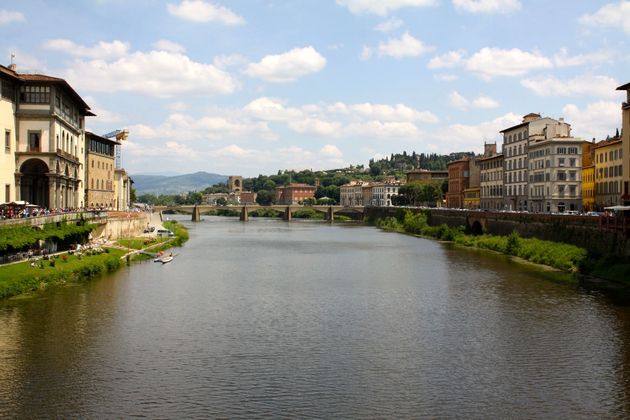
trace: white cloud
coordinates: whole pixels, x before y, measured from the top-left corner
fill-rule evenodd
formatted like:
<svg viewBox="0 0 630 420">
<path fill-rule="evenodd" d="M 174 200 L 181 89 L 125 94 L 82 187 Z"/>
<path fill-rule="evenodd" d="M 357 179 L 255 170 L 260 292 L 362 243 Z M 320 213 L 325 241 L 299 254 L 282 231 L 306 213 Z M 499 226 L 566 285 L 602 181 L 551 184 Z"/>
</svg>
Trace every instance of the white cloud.
<svg viewBox="0 0 630 420">
<path fill-rule="evenodd" d="M 397 138 L 418 139 L 422 133 L 418 127 L 414 124 L 409 122 L 392 122 L 368 121 L 368 122 L 348 124 L 344 131 L 346 136 L 355 137 L 377 139 Z"/>
<path fill-rule="evenodd" d="M 415 38 L 408 33 L 404 33 L 400 38 L 390 38 L 386 43 L 380 42 L 378 48 L 378 52 L 379 56 L 390 56 L 399 59 L 407 57 L 415 57 L 427 52 L 432 51 L 434 48 L 424 44 L 419 40 Z"/>
<path fill-rule="evenodd" d="M 229 9 L 222 6 L 218 6 L 208 1 L 196 0 L 184 0 L 179 5 L 171 4 L 166 5 L 169 13 L 182 19 L 197 22 L 219 22 L 228 25 L 240 25 L 245 23 L 244 19 L 233 12 Z"/>
<path fill-rule="evenodd" d="M 363 46 L 363 47 L 362 51 L 360 55 L 360 59 L 363 61 L 369 60 L 372 57 L 373 53 L 372 49 L 371 48 L 367 46 Z"/>
<path fill-rule="evenodd" d="M 377 31 L 384 32 L 384 33 L 391 32 L 399 28 L 403 25 L 403 21 L 401 19 L 397 18 L 394 17 L 382 22 L 375 27 L 374 29 Z"/>
<path fill-rule="evenodd" d="M 251 63 L 245 68 L 243 72 L 251 77 L 258 78 L 271 82 L 292 82 L 303 76 L 321 71 L 326 65 L 326 59 L 311 46 L 303 48 L 296 48 L 282 54 L 265 56 L 259 63 Z"/>
<path fill-rule="evenodd" d="M 342 127 L 341 123 L 334 121 L 328 121 L 316 118 L 306 118 L 301 120 L 291 121 L 288 123 L 288 127 L 293 131 L 304 134 L 311 134 L 326 137 L 336 137 L 340 135 L 340 131 Z"/>
<path fill-rule="evenodd" d="M 536 52 L 532 53 L 515 48 L 508 50 L 485 47 L 476 53 L 465 62 L 466 69 L 487 80 L 497 76 L 520 76 L 525 74 L 532 70 L 544 69 L 553 67 L 552 61 Z"/>
<path fill-rule="evenodd" d="M 97 100 L 92 96 L 85 96 L 84 98 L 85 102 L 89 105 L 92 112 L 96 114 L 99 125 L 101 123 L 109 124 L 118 123 L 124 120 L 123 116 L 120 114 L 106 109 L 100 106 Z M 85 120 L 89 123 L 96 122 L 91 118 Z"/>
<path fill-rule="evenodd" d="M 457 10 L 471 13 L 500 14 L 509 14 L 521 10 L 522 6 L 520 0 L 452 0 L 453 4 Z"/>
<path fill-rule="evenodd" d="M 495 100 L 492 98 L 485 96 L 479 96 L 479 97 L 473 100 L 472 105 L 477 108 L 488 109 L 492 108 L 496 108 L 500 106 L 499 102 Z"/>
<path fill-rule="evenodd" d="M 383 121 L 396 121 L 413 122 L 418 121 L 426 123 L 437 123 L 438 119 L 434 114 L 428 111 L 418 111 L 402 104 L 398 104 L 394 106 L 382 104 L 361 103 L 363 104 L 355 104 L 347 107 L 348 110 L 366 118 L 382 120 Z"/>
<path fill-rule="evenodd" d="M 26 21 L 24 16 L 21 12 L 5 10 L 0 10 L 0 25 L 8 24 L 14 22 L 22 22 Z"/>
<path fill-rule="evenodd" d="M 38 57 L 25 52 L 24 52 L 15 46 L 8 46 L 6 49 L 6 56 L 9 57 L 14 56 L 13 62 L 17 65 L 17 72 L 33 72 L 46 73 L 46 66 Z"/>
<path fill-rule="evenodd" d="M 590 96 L 604 98 L 611 98 L 619 96 L 619 92 L 616 91 L 616 87 L 620 85 L 615 79 L 605 76 L 582 75 L 569 80 L 564 81 L 559 79 L 554 76 L 548 76 L 522 80 L 521 84 L 538 95 L 547 97 L 552 96 Z"/>
<path fill-rule="evenodd" d="M 630 1 L 620 1 L 617 3 L 610 3 L 603 6 L 595 13 L 581 16 L 578 21 L 582 24 L 588 26 L 602 28 L 608 28 L 612 26 L 615 26 L 620 28 L 627 33 L 630 33 Z"/>
<path fill-rule="evenodd" d="M 337 0 L 337 4 L 347 7 L 354 14 L 368 13 L 380 15 L 386 15 L 392 11 L 396 10 L 403 7 L 420 7 L 433 6 L 438 4 L 438 0 Z"/>
<path fill-rule="evenodd" d="M 267 121 L 289 121 L 303 117 L 303 113 L 297 108 L 287 108 L 279 99 L 264 97 L 262 97 L 252 101 L 244 107 L 245 112 L 256 118 Z"/>
<path fill-rule="evenodd" d="M 321 155 L 339 159 L 342 158 L 343 154 L 337 146 L 333 145 L 325 145 L 320 151 Z"/>
<path fill-rule="evenodd" d="M 441 139 L 442 143 L 439 149 L 443 152 L 451 152 L 454 150 L 479 150 L 483 145 L 483 141 L 494 140 L 500 140 L 500 136 L 499 131 L 522 122 L 522 118 L 513 113 L 508 113 L 493 120 L 484 122 L 474 125 L 458 124 L 454 124 L 438 131 L 437 139 Z"/>
<path fill-rule="evenodd" d="M 182 45 L 170 40 L 161 39 L 154 44 L 154 48 L 158 50 L 168 51 L 174 53 L 184 53 L 185 49 Z"/>
<path fill-rule="evenodd" d="M 91 47 L 81 46 L 70 40 L 64 39 L 52 39 L 44 42 L 43 47 L 50 50 L 63 52 L 74 56 L 97 59 L 108 59 L 122 57 L 128 54 L 129 50 L 129 44 L 118 40 L 107 42 L 101 41 Z"/>
<path fill-rule="evenodd" d="M 599 140 L 607 138 L 605 136 L 614 134 L 616 128 L 621 126 L 621 114 L 619 102 L 600 101 L 590 104 L 584 109 L 580 109 L 577 105 L 571 104 L 566 105 L 562 111 L 567 121 L 571 123 L 573 135 L 588 140 L 595 138 Z"/>
<path fill-rule="evenodd" d="M 449 103 L 454 107 L 460 109 L 465 110 L 471 107 L 487 109 L 492 108 L 496 108 L 500 105 L 497 101 L 489 97 L 482 95 L 471 101 L 460 94 L 456 91 L 453 91 L 449 96 Z"/>
<path fill-rule="evenodd" d="M 447 68 L 451 69 L 456 67 L 462 64 L 464 60 L 465 52 L 466 51 L 461 50 L 457 51 L 452 51 L 447 53 L 440 56 L 433 57 L 429 62 L 427 66 L 430 69 L 434 69 Z"/>
<path fill-rule="evenodd" d="M 574 56 L 570 56 L 566 48 L 562 48 L 559 53 L 555 55 L 553 59 L 554 63 L 557 67 L 561 67 L 580 66 L 590 64 L 600 65 L 603 64 L 610 64 L 614 57 L 614 53 L 611 51 L 600 51 L 584 54 L 579 54 Z"/>
<path fill-rule="evenodd" d="M 224 69 L 228 67 L 239 66 L 246 64 L 248 60 L 243 56 L 239 54 L 232 54 L 230 55 L 220 55 L 215 57 L 213 61 L 214 65 L 219 68 Z"/>
<path fill-rule="evenodd" d="M 90 91 L 109 92 L 130 92 L 159 97 L 169 97 L 182 94 L 201 95 L 230 94 L 239 88 L 239 82 L 228 73 L 210 64 L 199 63 L 193 61 L 185 55 L 163 51 L 152 51 L 147 53 L 141 52 L 136 52 L 110 62 L 101 59 L 88 61 L 75 60 L 66 72 L 66 77 L 74 87 Z"/>
</svg>

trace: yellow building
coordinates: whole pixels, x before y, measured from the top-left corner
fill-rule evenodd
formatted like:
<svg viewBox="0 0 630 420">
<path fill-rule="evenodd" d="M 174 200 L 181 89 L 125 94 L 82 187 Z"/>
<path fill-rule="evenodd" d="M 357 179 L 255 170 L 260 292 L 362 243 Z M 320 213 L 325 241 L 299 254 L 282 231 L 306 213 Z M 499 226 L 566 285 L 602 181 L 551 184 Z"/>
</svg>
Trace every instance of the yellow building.
<svg viewBox="0 0 630 420">
<path fill-rule="evenodd" d="M 584 211 L 591 211 L 595 209 L 595 176 L 594 153 L 594 143 L 584 142 L 582 149 L 582 207 Z"/>
<path fill-rule="evenodd" d="M 622 141 L 619 137 L 608 140 L 599 142 L 594 147 L 595 169 L 595 205 L 600 211 L 603 207 L 621 205 L 623 166 L 623 158 Z"/>
<path fill-rule="evenodd" d="M 116 202 L 115 187 L 115 147 L 120 144 L 118 141 L 102 137 L 90 132 L 86 132 L 86 177 L 85 200 L 86 206 L 93 208 L 98 208 L 115 209 Z"/>
<path fill-rule="evenodd" d="M 463 193 L 464 199 L 464 208 L 469 209 L 480 209 L 480 187 L 475 187 L 477 188 L 472 188 L 464 189 Z"/>
</svg>

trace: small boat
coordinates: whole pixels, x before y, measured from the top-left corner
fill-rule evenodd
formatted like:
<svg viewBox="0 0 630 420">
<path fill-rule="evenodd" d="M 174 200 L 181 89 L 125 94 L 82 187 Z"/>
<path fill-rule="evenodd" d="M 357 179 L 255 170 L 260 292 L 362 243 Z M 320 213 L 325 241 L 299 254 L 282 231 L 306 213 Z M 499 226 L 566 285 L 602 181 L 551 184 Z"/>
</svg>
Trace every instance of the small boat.
<svg viewBox="0 0 630 420">
<path fill-rule="evenodd" d="M 172 261 L 175 258 L 172 256 L 165 256 L 163 258 L 162 256 L 160 263 L 161 261 L 164 265 L 165 264 Z"/>
</svg>

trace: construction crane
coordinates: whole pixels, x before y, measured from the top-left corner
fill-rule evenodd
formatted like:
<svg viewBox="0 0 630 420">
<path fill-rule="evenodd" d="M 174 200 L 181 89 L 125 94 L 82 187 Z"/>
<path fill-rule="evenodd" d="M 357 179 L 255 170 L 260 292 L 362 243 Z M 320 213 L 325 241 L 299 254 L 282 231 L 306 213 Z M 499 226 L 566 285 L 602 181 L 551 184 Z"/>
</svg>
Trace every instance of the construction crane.
<svg viewBox="0 0 630 420">
<path fill-rule="evenodd" d="M 116 140 L 127 140 L 129 133 L 130 132 L 126 129 L 118 129 L 109 133 L 102 135 L 102 137 L 107 138 L 116 138 Z"/>
<path fill-rule="evenodd" d="M 114 138 L 118 141 L 127 140 L 129 133 L 128 129 L 118 129 L 103 135 L 102 137 L 110 139 Z M 122 160 L 121 145 L 116 143 L 115 148 L 115 165 L 116 169 L 122 169 Z"/>
</svg>

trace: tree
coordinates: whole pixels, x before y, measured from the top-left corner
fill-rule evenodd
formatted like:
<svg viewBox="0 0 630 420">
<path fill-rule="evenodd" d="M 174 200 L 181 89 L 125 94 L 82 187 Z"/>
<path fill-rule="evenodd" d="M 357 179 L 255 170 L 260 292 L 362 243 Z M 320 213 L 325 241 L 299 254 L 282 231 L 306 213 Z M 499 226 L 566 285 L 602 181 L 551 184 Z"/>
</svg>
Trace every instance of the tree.
<svg viewBox="0 0 630 420">
<path fill-rule="evenodd" d="M 257 194 L 256 202 L 261 205 L 263 205 L 263 206 L 272 204 L 273 200 L 274 200 L 275 196 L 273 191 L 265 190 L 259 190 Z"/>
<path fill-rule="evenodd" d="M 220 197 L 216 199 L 216 205 L 222 206 L 226 206 L 227 205 L 227 201 L 226 198 L 222 197 Z"/>
<path fill-rule="evenodd" d="M 130 202 L 133 203 L 137 201 L 136 190 L 135 188 L 131 187 L 130 192 Z"/>
</svg>

